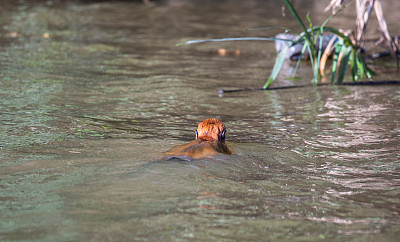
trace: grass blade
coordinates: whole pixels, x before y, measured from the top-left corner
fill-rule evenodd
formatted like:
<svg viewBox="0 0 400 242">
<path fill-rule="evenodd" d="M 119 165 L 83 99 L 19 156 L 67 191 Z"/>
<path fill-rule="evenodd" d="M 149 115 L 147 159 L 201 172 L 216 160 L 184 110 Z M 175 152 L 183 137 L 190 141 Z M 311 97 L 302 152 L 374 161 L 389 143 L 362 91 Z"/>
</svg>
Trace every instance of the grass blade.
<svg viewBox="0 0 400 242">
<path fill-rule="evenodd" d="M 323 35 L 323 29 L 321 26 L 320 30 L 317 35 L 317 41 L 319 40 L 318 52 L 316 58 L 316 64 L 314 68 L 314 76 L 320 77 L 320 73 L 319 70 L 321 57 L 322 53 Z M 318 82 L 318 78 L 315 78 L 314 82 L 315 86 Z"/>
<path fill-rule="evenodd" d="M 303 46 L 303 47 L 298 60 L 297 59 L 297 63 L 293 73 L 292 78 L 294 78 L 296 74 L 299 67 L 301 61 L 307 48 L 307 44 L 306 42 Z"/>
<path fill-rule="evenodd" d="M 289 46 L 285 46 L 277 56 L 275 63 L 270 76 L 267 81 L 263 87 L 263 89 L 267 89 L 273 82 L 276 78 L 280 71 L 286 56 L 287 51 L 289 50 Z"/>
<path fill-rule="evenodd" d="M 364 58 L 360 58 L 360 61 L 364 67 L 366 77 L 371 80 L 372 80 L 372 76 L 375 75 L 375 72 L 373 71 L 367 66 Z"/>
<path fill-rule="evenodd" d="M 356 81 L 359 81 L 364 77 L 365 73 L 365 69 L 361 61 L 360 60 L 360 55 L 357 51 L 355 58 L 356 64 L 358 70 L 358 74 L 360 78 Z"/>
<path fill-rule="evenodd" d="M 303 22 L 297 13 L 297 12 L 294 8 L 292 4 L 291 4 L 289 0 L 283 0 L 284 3 L 296 20 L 300 26 L 303 31 L 305 38 L 308 42 L 312 43 L 312 39 L 310 34 L 305 26 Z M 311 47 L 312 53 L 315 53 L 315 49 L 313 45 L 309 46 Z"/>
<path fill-rule="evenodd" d="M 337 81 L 338 83 L 342 83 L 348 67 L 350 55 L 351 55 L 351 47 L 347 46 L 346 46 L 342 48 L 343 55 L 344 57 L 340 64 L 338 80 Z"/>
<path fill-rule="evenodd" d="M 176 44 L 176 46 L 181 46 L 181 45 L 198 43 L 207 42 L 217 42 L 230 41 L 234 41 L 253 40 L 266 40 L 270 41 L 272 40 L 276 40 L 289 41 L 284 39 L 279 39 L 271 37 L 271 38 L 253 37 L 240 37 L 238 38 L 231 38 L 213 39 L 197 40 L 193 40 Z"/>
<path fill-rule="evenodd" d="M 333 84 L 338 65 L 338 62 L 339 56 L 342 50 L 343 44 L 343 39 L 340 38 L 335 46 L 335 53 L 333 58 L 332 71 L 331 80 L 331 84 Z"/>
<path fill-rule="evenodd" d="M 353 81 L 358 81 L 360 79 L 358 67 L 356 63 L 356 51 L 352 50 L 351 51 L 349 55 L 349 63 L 351 70 L 352 77 Z"/>
</svg>

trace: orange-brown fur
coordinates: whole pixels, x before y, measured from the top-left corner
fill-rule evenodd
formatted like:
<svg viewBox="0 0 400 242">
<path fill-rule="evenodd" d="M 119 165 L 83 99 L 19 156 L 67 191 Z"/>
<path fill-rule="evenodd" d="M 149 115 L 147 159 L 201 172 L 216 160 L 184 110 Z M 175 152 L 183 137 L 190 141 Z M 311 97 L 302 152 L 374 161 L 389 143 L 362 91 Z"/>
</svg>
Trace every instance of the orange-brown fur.
<svg viewBox="0 0 400 242">
<path fill-rule="evenodd" d="M 199 139 L 208 140 L 218 140 L 219 138 L 218 136 L 222 134 L 223 131 L 227 131 L 225 126 L 222 122 L 217 119 L 207 119 L 202 122 L 198 124 L 198 126 L 197 130 L 198 136 Z"/>
<path fill-rule="evenodd" d="M 207 119 L 202 122 L 198 124 L 196 139 L 188 144 L 177 146 L 173 148 L 165 154 L 167 158 L 179 157 L 200 158 L 211 156 L 219 153 L 230 154 L 232 153 L 225 143 L 225 137 L 226 127 L 222 122 L 217 119 Z"/>
</svg>

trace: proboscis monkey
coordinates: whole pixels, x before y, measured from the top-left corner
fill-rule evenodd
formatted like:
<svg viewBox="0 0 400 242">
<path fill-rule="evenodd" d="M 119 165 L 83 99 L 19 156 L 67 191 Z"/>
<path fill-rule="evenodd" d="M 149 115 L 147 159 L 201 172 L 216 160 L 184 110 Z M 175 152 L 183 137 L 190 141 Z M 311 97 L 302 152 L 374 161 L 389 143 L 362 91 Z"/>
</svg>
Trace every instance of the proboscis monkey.
<svg viewBox="0 0 400 242">
<path fill-rule="evenodd" d="M 195 159 L 207 157 L 220 153 L 227 154 L 232 154 L 232 152 L 225 143 L 226 126 L 218 119 L 207 119 L 202 122 L 198 124 L 197 130 L 195 130 L 196 134 L 196 139 L 188 144 L 178 146 L 174 147 L 169 151 L 164 154 L 167 159 L 176 158 L 193 158 Z"/>
</svg>

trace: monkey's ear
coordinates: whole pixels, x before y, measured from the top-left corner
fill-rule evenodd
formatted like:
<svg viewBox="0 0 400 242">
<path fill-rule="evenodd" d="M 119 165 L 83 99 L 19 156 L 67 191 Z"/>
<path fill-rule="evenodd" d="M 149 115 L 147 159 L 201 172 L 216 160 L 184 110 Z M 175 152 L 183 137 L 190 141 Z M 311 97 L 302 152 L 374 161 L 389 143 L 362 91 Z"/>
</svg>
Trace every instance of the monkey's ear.
<svg viewBox="0 0 400 242">
<path fill-rule="evenodd" d="M 225 136 L 226 130 L 223 130 L 221 134 L 218 135 L 219 141 L 225 141 Z"/>
<path fill-rule="evenodd" d="M 196 135 L 196 139 L 198 139 L 198 133 L 196 129 L 195 131 Z"/>
</svg>

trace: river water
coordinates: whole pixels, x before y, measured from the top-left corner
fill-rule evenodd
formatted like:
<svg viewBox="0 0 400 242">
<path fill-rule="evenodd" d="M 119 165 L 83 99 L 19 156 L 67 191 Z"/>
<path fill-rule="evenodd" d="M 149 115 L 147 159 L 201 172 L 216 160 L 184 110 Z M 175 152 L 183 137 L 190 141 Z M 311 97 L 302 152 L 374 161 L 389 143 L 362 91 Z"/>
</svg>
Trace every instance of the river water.
<svg viewBox="0 0 400 242">
<path fill-rule="evenodd" d="M 274 43 L 261 41 L 212 43 L 176 47 L 176 43 L 196 39 L 250 36 L 270 37 L 281 30 L 246 31 L 246 28 L 274 26 L 297 27 L 291 16 L 281 17 L 281 1 L 189 1 L 169 0 L 148 5 L 132 1 L 87 2 L 71 1 L 3 1 L 0 10 L 0 84 L 0 240 L 63 241 L 147 240 L 152 241 L 198 240 L 205 241 L 225 240 L 304 241 L 397 241 L 400 235 L 400 167 L 399 144 L 400 86 L 330 86 L 268 91 L 243 92 L 218 94 L 219 89 L 261 87 L 273 66 L 275 56 Z M 227 143 L 234 154 L 187 162 L 163 160 L 163 154 L 173 146 L 187 143 L 195 138 L 194 129 L 203 119 L 219 117 L 227 127 Z M 301 64 L 298 81 L 286 81 L 295 64 L 286 62 L 285 70 L 274 85 L 280 86 L 309 83 L 311 72 L 308 64 Z M 329 1 L 295 1 L 302 17 L 309 11 L 313 20 L 320 23 L 328 16 L 320 13 Z M 393 58 L 372 64 L 378 75 L 377 80 L 399 80 Z M 400 7 L 399 1 L 383 1 L 389 28 L 395 34 L 400 27 L 397 12 Z M 352 27 L 354 10 L 348 9 L 331 23 L 335 26 Z M 376 23 L 372 22 L 370 32 L 376 36 Z M 218 54 L 221 48 L 229 51 L 226 55 Z"/>
</svg>

